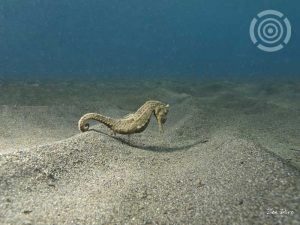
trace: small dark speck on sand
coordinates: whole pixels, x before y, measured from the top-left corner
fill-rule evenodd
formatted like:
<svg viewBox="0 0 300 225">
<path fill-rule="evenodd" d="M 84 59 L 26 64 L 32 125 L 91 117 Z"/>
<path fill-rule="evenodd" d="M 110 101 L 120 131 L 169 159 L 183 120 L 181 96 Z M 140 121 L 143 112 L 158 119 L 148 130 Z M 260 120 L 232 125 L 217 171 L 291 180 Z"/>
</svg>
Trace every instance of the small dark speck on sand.
<svg viewBox="0 0 300 225">
<path fill-rule="evenodd" d="M 25 214 L 29 214 L 33 211 L 31 210 L 24 210 L 23 213 Z"/>
<path fill-rule="evenodd" d="M 51 183 L 48 183 L 48 186 L 53 187 L 55 187 L 55 185 Z"/>
<path fill-rule="evenodd" d="M 202 187 L 206 185 L 200 180 L 197 181 L 197 186 L 200 187 Z"/>
</svg>

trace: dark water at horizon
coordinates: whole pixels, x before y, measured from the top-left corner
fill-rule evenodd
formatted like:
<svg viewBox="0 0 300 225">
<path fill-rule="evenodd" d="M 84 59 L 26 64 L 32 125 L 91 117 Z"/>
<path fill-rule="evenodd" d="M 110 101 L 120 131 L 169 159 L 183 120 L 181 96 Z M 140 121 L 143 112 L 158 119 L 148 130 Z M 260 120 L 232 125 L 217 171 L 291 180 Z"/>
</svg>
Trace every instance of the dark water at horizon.
<svg viewBox="0 0 300 225">
<path fill-rule="evenodd" d="M 300 76 L 299 60 L 300 56 L 300 2 L 295 0 L 288 1 L 274 0 L 259 0 L 254 1 L 246 0 L 217 1 L 207 0 L 191 0 L 187 1 L 177 0 L 142 1 L 138 0 L 27 0 L 0 0 L 0 78 L 11 78 L 15 79 L 27 77 L 44 78 L 64 78 L 114 76 L 137 76 L 141 77 L 160 76 L 223 77 L 227 76 L 258 77 L 284 77 L 295 78 Z M 273 9 L 282 12 L 289 20 L 292 27 L 292 32 L 290 40 L 282 50 L 275 52 L 266 52 L 259 49 L 252 43 L 249 33 L 249 28 L 252 18 L 262 10 Z"/>
</svg>

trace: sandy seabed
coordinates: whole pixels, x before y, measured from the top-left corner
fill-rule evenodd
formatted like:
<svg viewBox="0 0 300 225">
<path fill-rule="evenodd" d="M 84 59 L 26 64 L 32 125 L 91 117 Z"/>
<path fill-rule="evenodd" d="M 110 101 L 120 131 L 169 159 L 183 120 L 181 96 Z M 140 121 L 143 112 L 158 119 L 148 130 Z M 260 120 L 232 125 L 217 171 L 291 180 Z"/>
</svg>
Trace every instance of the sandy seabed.
<svg viewBox="0 0 300 225">
<path fill-rule="evenodd" d="M 0 224 L 300 224 L 300 81 L 237 81 L 215 80 L 179 81 L 166 79 L 162 81 L 117 81 L 113 80 L 97 81 L 0 81 Z M 146 101 L 152 99 L 171 104 L 164 135 L 159 134 L 158 127 L 154 118 L 144 133 L 132 135 L 129 140 L 127 136 L 119 135 L 112 137 L 106 127 L 100 124 L 92 123 L 92 130 L 84 133 L 79 132 L 77 126 L 78 119 L 86 112 L 96 112 L 113 117 L 120 117 L 134 111 Z"/>
</svg>

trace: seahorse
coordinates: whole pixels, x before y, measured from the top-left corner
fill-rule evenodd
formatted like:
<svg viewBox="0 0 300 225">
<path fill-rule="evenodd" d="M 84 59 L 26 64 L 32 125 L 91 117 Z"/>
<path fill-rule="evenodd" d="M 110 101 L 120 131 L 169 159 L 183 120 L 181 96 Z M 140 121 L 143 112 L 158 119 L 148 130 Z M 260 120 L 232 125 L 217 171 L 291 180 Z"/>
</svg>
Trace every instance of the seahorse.
<svg viewBox="0 0 300 225">
<path fill-rule="evenodd" d="M 120 134 L 127 134 L 140 133 L 144 131 L 147 127 L 150 121 L 152 115 L 153 113 L 158 123 L 159 130 L 162 134 L 164 131 L 163 125 L 167 119 L 167 115 L 169 111 L 169 104 L 165 104 L 159 101 L 149 100 L 144 103 L 137 111 L 121 118 L 116 119 L 109 117 L 96 113 L 87 113 L 81 117 L 78 123 L 79 130 L 83 132 L 89 130 L 89 123 L 86 123 L 90 120 L 94 120 L 98 121 L 106 126 L 111 129 L 113 135 Z"/>
</svg>

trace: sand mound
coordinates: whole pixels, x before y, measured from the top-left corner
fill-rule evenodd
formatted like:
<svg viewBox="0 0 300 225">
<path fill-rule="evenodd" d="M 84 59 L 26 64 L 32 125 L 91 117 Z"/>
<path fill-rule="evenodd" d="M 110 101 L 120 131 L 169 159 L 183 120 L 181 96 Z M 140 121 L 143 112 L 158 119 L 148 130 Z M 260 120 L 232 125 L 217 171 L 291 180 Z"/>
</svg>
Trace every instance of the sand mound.
<svg viewBox="0 0 300 225">
<path fill-rule="evenodd" d="M 248 224 L 273 224 L 280 221 L 288 225 L 299 220 L 299 183 L 295 178 L 300 175 L 269 154 L 263 152 L 254 144 L 234 136 L 229 136 L 222 132 L 215 133 L 208 139 L 202 139 L 187 143 L 175 142 L 170 139 L 158 140 L 152 137 L 152 133 L 146 138 L 133 138 L 130 143 L 122 139 L 116 139 L 95 131 L 91 131 L 60 142 L 13 153 L 2 154 L 0 162 L 1 196 L 1 223 L 21 224 L 25 223 L 40 224 L 115 224 L 150 224 L 173 223 L 198 224 L 200 220 L 205 224 L 223 224 L 227 223 Z M 268 208 L 279 211 L 282 209 L 293 215 L 268 215 Z"/>
</svg>

